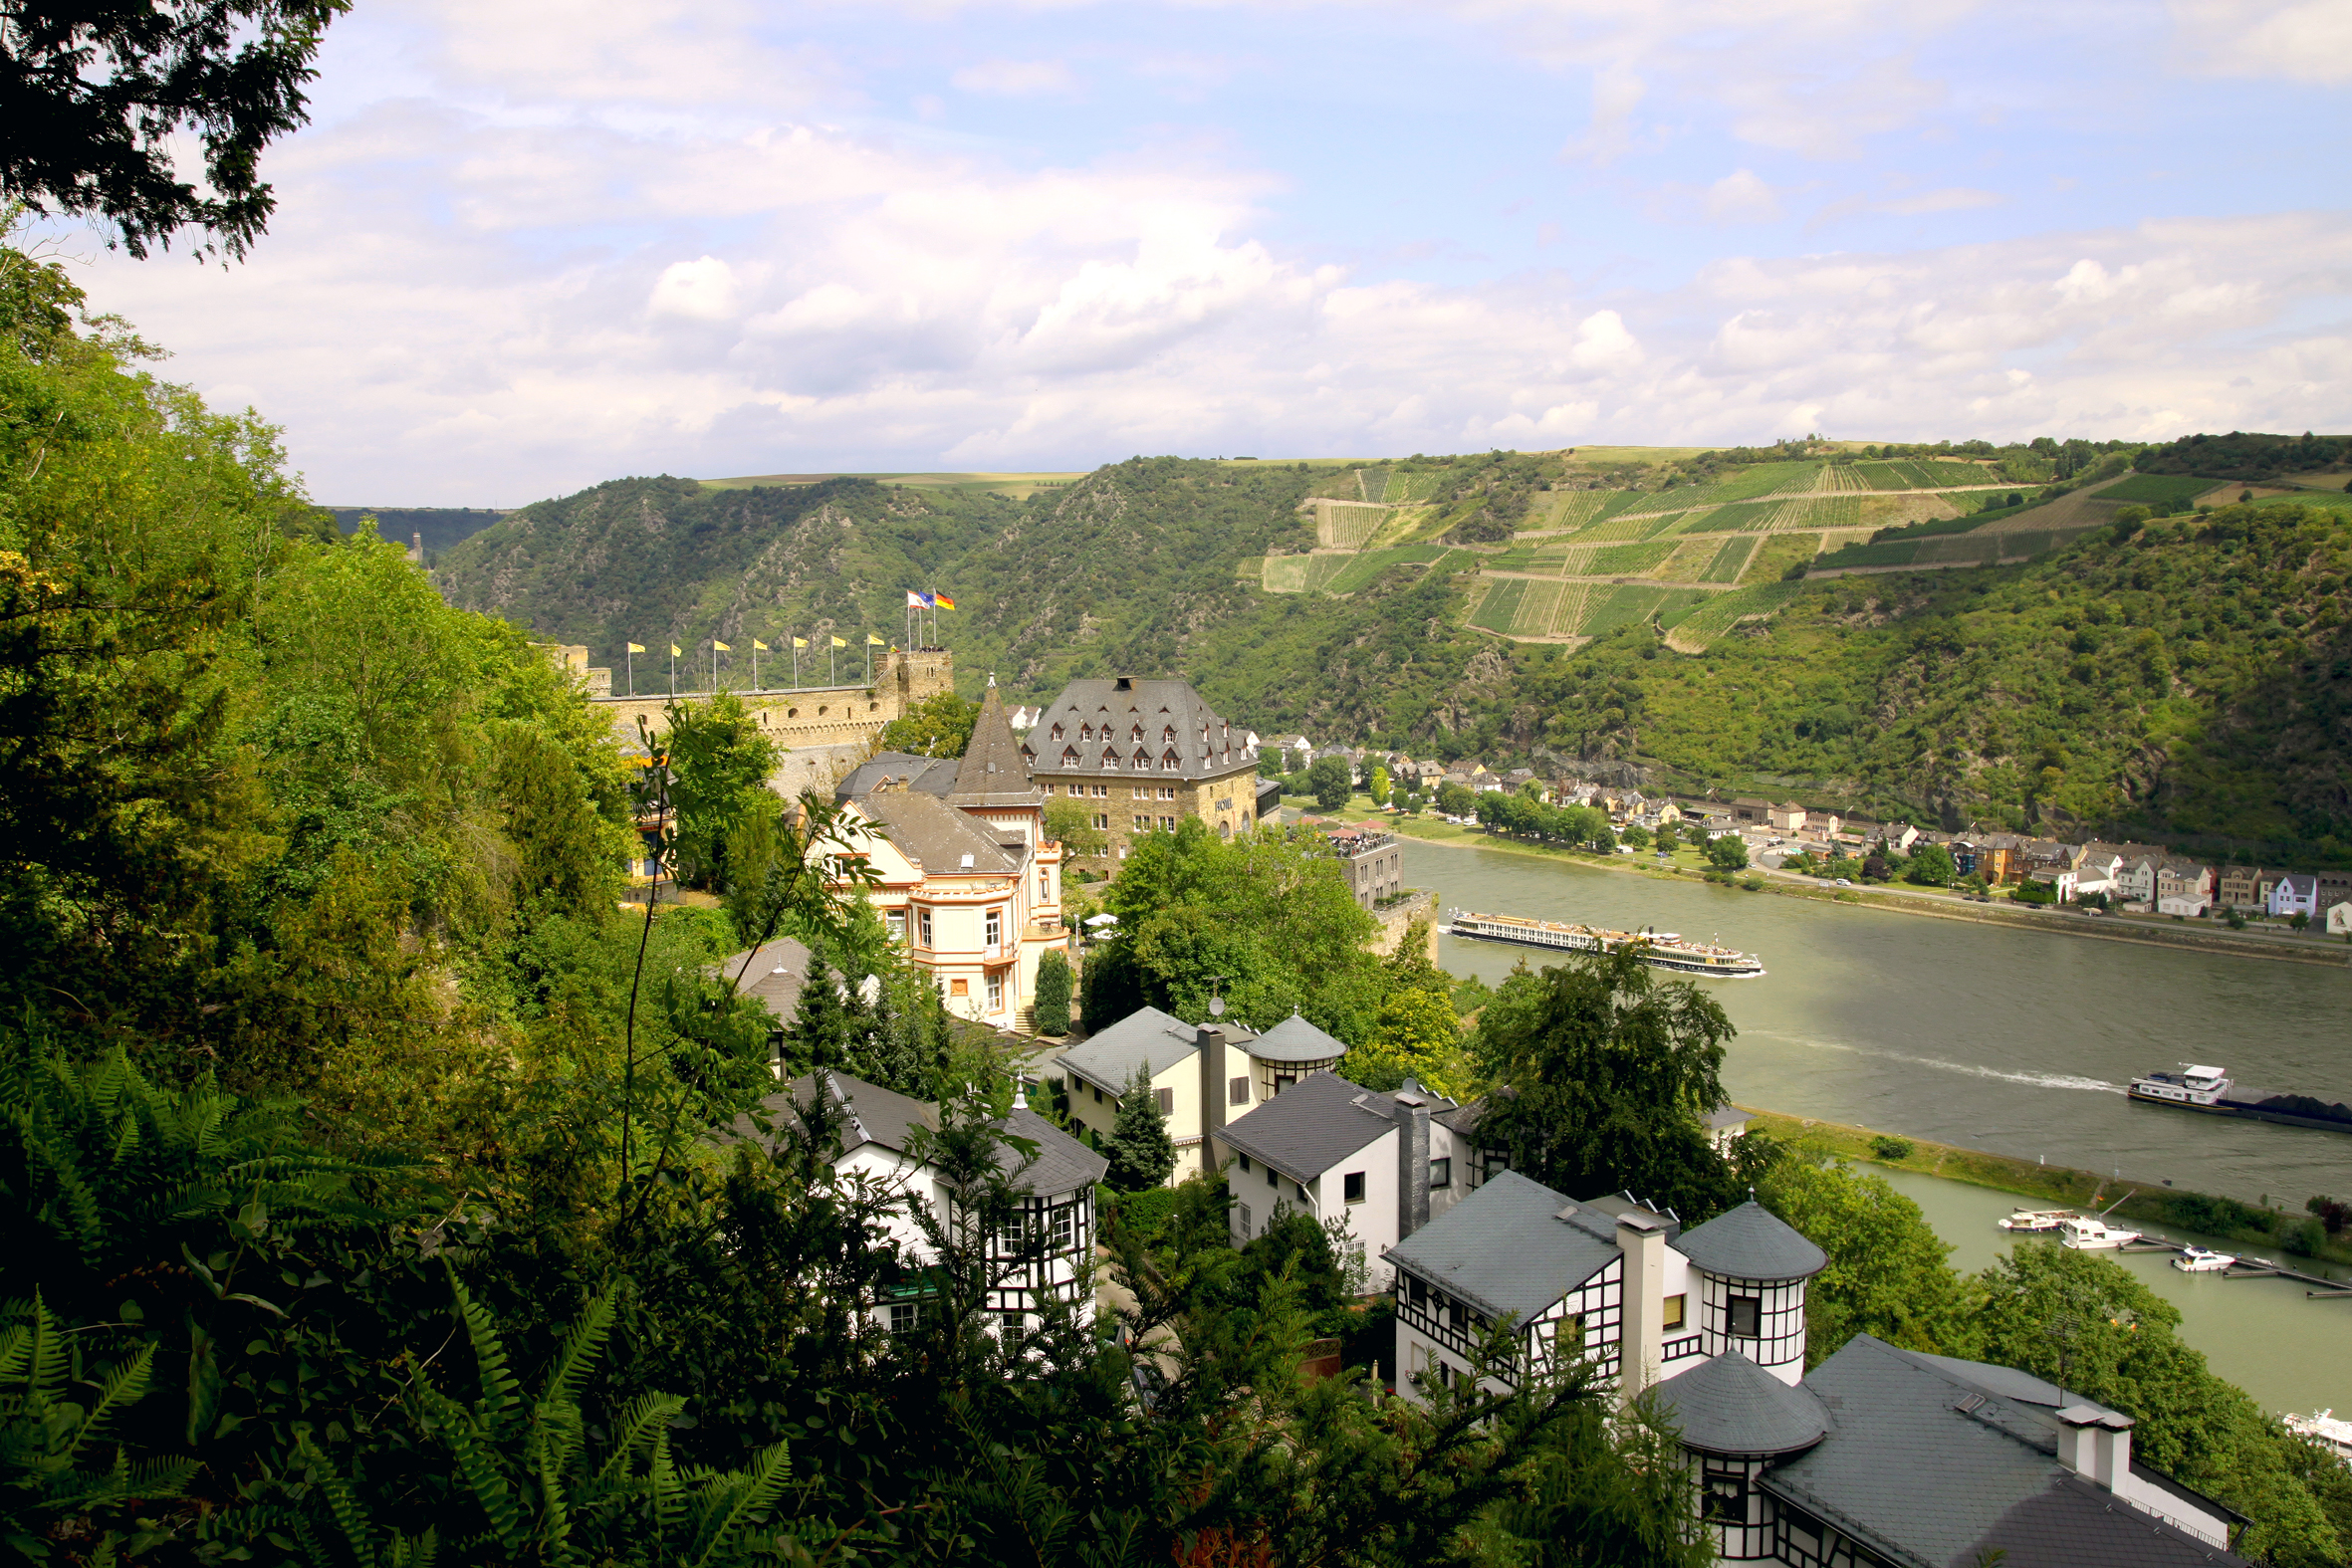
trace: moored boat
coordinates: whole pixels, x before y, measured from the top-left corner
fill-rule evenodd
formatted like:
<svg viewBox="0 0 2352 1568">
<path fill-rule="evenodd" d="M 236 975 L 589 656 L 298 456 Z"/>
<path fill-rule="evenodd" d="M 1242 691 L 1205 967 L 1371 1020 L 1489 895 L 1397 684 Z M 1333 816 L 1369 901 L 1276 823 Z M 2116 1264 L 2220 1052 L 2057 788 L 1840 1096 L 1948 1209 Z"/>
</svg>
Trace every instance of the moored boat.
<svg viewBox="0 0 2352 1568">
<path fill-rule="evenodd" d="M 2352 1421 L 2334 1417 L 2331 1408 L 2309 1416 L 2290 1414 L 2281 1418 L 2281 1424 L 2290 1431 L 2312 1439 L 2328 1449 L 2344 1463 L 2352 1466 Z"/>
<path fill-rule="evenodd" d="M 2129 1242 L 2141 1239 L 2144 1232 L 2110 1227 L 2103 1219 L 2074 1216 L 2061 1223 L 2058 1239 L 2065 1246 L 2081 1250 L 2117 1249 Z"/>
<path fill-rule="evenodd" d="M 2238 1261 L 2234 1255 L 2223 1253 L 2191 1244 L 2183 1247 L 2181 1254 L 2172 1260 L 2172 1266 L 2184 1272 L 2225 1272 Z"/>
<path fill-rule="evenodd" d="M 2152 1071 L 2135 1078 L 2126 1093 L 2135 1101 L 2213 1114 L 2352 1133 L 2352 1105 L 2299 1094 L 2277 1094 L 2235 1086 L 2223 1067 L 2181 1062 L 2177 1071 Z"/>
<path fill-rule="evenodd" d="M 1637 948 L 1640 961 L 1651 968 L 1730 979 L 1760 978 L 1766 973 L 1759 957 L 1709 943 L 1685 942 L 1678 932 L 1631 932 L 1504 915 L 1455 910 L 1449 911 L 1447 931 L 1453 936 L 1510 943 L 1566 952 L 1615 952 L 1625 948 Z"/>
<path fill-rule="evenodd" d="M 2075 1210 L 2035 1210 L 2019 1209 L 1996 1223 L 2001 1229 L 2013 1232 L 2035 1233 L 2051 1233 L 2057 1232 L 2065 1222 L 2082 1218 Z"/>
</svg>

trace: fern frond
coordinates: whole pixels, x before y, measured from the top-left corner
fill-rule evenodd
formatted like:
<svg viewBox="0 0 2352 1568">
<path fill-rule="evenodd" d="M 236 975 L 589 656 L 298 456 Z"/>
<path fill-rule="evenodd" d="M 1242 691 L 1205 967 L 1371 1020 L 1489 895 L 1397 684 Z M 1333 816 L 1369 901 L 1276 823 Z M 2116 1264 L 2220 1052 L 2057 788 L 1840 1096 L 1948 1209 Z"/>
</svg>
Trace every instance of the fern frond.
<svg viewBox="0 0 2352 1568">
<path fill-rule="evenodd" d="M 780 1442 L 763 1452 L 749 1467 L 726 1475 L 719 1490 L 728 1500 L 715 1516 L 705 1520 L 695 1542 L 687 1548 L 693 1553 L 689 1568 L 704 1568 L 740 1527 L 773 1506 L 791 1479 L 788 1446 Z"/>
<path fill-rule="evenodd" d="M 363 1564 L 372 1562 L 376 1554 L 374 1530 L 364 1510 L 340 1470 L 306 1436 L 298 1445 L 298 1456 L 313 1462 L 317 1468 L 320 1488 L 327 1498 L 329 1511 L 356 1559 Z"/>
<path fill-rule="evenodd" d="M 597 1478 L 608 1485 L 617 1481 L 626 1474 L 636 1453 L 666 1439 L 667 1423 L 684 1409 L 686 1402 L 682 1397 L 655 1392 L 642 1395 L 628 1405 L 611 1428 L 610 1449 Z"/>
<path fill-rule="evenodd" d="M 657 1528 L 664 1533 L 675 1528 L 683 1518 L 686 1500 L 670 1454 L 668 1429 L 666 1424 L 653 1436 L 648 1476 Z"/>
<path fill-rule="evenodd" d="M 499 1540 L 511 1549 L 521 1543 L 519 1504 L 490 1445 L 476 1425 L 473 1414 L 436 1391 L 424 1390 L 424 1402 L 431 1424 L 457 1456 L 459 1468 L 477 1504 L 482 1508 Z"/>
<path fill-rule="evenodd" d="M 609 1286 L 589 1299 L 579 1321 L 567 1335 L 549 1375 L 542 1397 L 542 1405 L 577 1402 L 579 1385 L 590 1374 L 608 1337 L 614 1313 L 614 1300 Z"/>
<path fill-rule="evenodd" d="M 459 1312 L 476 1354 L 482 1391 L 481 1408 L 500 1416 L 514 1409 L 521 1401 L 520 1387 L 509 1369 L 506 1353 L 490 1313 L 472 1300 L 459 1280 L 453 1264 L 443 1259 Z"/>
<path fill-rule="evenodd" d="M 130 1360 L 109 1369 L 101 1382 L 99 1400 L 81 1425 L 68 1457 L 99 1431 L 118 1407 L 133 1404 L 148 1391 L 154 1344 L 143 1344 Z"/>
</svg>

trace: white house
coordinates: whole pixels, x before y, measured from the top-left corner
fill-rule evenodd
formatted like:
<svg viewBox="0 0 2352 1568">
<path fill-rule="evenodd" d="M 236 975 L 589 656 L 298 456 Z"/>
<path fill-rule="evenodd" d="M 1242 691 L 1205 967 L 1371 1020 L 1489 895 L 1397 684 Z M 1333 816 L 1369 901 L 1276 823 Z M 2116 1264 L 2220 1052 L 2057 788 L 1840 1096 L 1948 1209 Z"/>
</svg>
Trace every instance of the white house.
<svg viewBox="0 0 2352 1568">
<path fill-rule="evenodd" d="M 990 1232 L 986 1250 L 989 1296 L 986 1308 L 1002 1332 L 1018 1333 L 1035 1324 L 1050 1302 L 1059 1303 L 1081 1323 L 1092 1319 L 1091 1268 L 1095 1237 L 1094 1189 L 1106 1173 L 1107 1161 L 1025 1105 L 1018 1103 L 999 1129 L 1038 1146 L 1036 1158 L 1025 1160 L 1008 1147 L 999 1148 L 999 1162 L 1025 1199 L 1016 1218 Z M 871 1191 L 902 1200 L 883 1225 L 905 1259 L 919 1266 L 937 1261 L 937 1253 L 914 1215 L 918 1205 L 949 1231 L 964 1223 L 950 1189 L 928 1159 L 928 1141 L 941 1127 L 939 1107 L 841 1073 L 825 1071 L 801 1077 L 762 1103 L 770 1121 L 823 1134 L 837 1146 L 827 1165 L 838 1175 L 861 1178 Z M 884 1298 L 860 1306 L 878 1327 L 901 1331 L 915 1325 L 931 1290 L 918 1271 Z M 771 1140 L 746 1117 L 736 1124 L 735 1134 L 769 1146 Z"/>
<path fill-rule="evenodd" d="M 1064 1074 L 1071 1119 L 1104 1139 L 1112 1132 L 1119 1102 L 1139 1067 L 1144 1071 L 1178 1154 L 1171 1184 L 1203 1170 L 1204 1138 L 1315 1072 L 1335 1065 L 1347 1047 L 1295 1013 L 1259 1035 L 1237 1026 L 1193 1025 L 1148 1006 L 1065 1050 L 1056 1064 Z"/>
<path fill-rule="evenodd" d="M 1451 1128 L 1434 1117 L 1459 1109 L 1454 1101 L 1407 1083 L 1393 1094 L 1364 1089 L 1325 1070 L 1302 1077 L 1290 1091 L 1234 1120 L 1213 1136 L 1214 1156 L 1235 1201 L 1230 1221 L 1237 1245 L 1262 1232 L 1286 1212 L 1302 1212 L 1320 1223 L 1341 1219 L 1354 1239 L 1374 1290 L 1389 1289 L 1392 1271 L 1384 1256 L 1393 1245 L 1451 1206 L 1468 1185 L 1468 1171 Z"/>
<path fill-rule="evenodd" d="M 2266 911 L 2274 918 L 2290 918 L 2296 914 L 2313 916 L 2319 913 L 2317 906 L 2317 879 L 2313 874 L 2288 873 L 2280 876 L 2271 891 Z"/>
<path fill-rule="evenodd" d="M 2212 907 L 2211 896 L 2202 892 L 2178 892 L 2159 895 L 2157 913 L 2186 918 L 2203 918 Z"/>
</svg>

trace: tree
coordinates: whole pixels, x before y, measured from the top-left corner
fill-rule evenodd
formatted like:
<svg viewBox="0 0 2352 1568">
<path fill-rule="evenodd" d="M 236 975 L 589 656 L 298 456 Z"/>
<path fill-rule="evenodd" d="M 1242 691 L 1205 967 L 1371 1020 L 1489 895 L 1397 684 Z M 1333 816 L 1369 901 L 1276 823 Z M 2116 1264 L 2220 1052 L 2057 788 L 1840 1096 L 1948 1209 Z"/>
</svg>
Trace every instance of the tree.
<svg viewBox="0 0 2352 1568">
<path fill-rule="evenodd" d="M 1041 959 L 1036 984 L 1034 1015 L 1038 1032 L 1045 1036 L 1058 1038 L 1068 1033 L 1072 976 L 1067 958 L 1059 948 L 1047 950 Z"/>
<path fill-rule="evenodd" d="M 1861 866 L 1861 873 L 1864 880 L 1884 882 L 1891 880 L 1894 874 L 1893 868 L 1883 854 L 1875 852 L 1865 857 Z"/>
<path fill-rule="evenodd" d="M 852 1041 L 862 1032 L 852 998 L 845 998 L 838 981 L 821 954 L 813 953 L 799 994 L 794 1021 L 785 1032 L 783 1067 L 786 1078 L 798 1077 L 818 1067 L 842 1067 L 851 1054 Z"/>
<path fill-rule="evenodd" d="M 1737 833 L 1719 834 L 1707 842 L 1705 857 L 1709 865 L 1722 871 L 1735 871 L 1746 868 L 1750 862 L 1748 847 L 1744 839 Z"/>
<path fill-rule="evenodd" d="M 1335 756 L 1318 758 L 1307 772 L 1308 786 L 1321 810 L 1336 811 L 1345 807 L 1352 792 L 1352 768 L 1345 758 Z"/>
<path fill-rule="evenodd" d="M 1943 845 L 1930 843 L 1917 846 L 1910 857 L 1907 879 L 1920 886 L 1950 887 L 1957 875 L 1957 868 L 1950 850 Z"/>
<path fill-rule="evenodd" d="M 692 885 L 726 887 L 726 845 L 747 814 L 774 799 L 765 786 L 779 757 L 778 747 L 760 732 L 758 720 L 734 692 L 720 692 L 707 701 L 672 701 L 664 706 L 666 732 L 660 741 L 672 771 L 671 796 L 676 812 L 677 869 L 680 879 Z"/>
<path fill-rule="evenodd" d="M 1680 837 L 1680 831 L 1675 821 L 1663 821 L 1655 832 L 1654 839 L 1655 846 L 1659 851 L 1670 852 L 1676 847 Z"/>
<path fill-rule="evenodd" d="M 1480 1131 L 1509 1150 L 1512 1168 L 1571 1196 L 1625 1189 L 1677 1209 L 1689 1224 L 1730 1205 L 1741 1185 L 1731 1164 L 1714 1148 L 1699 1119 L 1725 1102 L 1719 1073 L 1734 1027 L 1720 1004 L 1688 981 L 1663 982 L 1630 950 L 1577 956 L 1562 966 L 1514 971 L 1481 1015 L 1472 1054 L 1482 1076 L 1496 1087 Z"/>
<path fill-rule="evenodd" d="M 1385 767 L 1376 767 L 1371 770 L 1368 783 L 1367 793 L 1375 806 L 1383 807 L 1389 804 L 1392 791 L 1390 777 Z"/>
<path fill-rule="evenodd" d="M 1108 834 L 1094 824 L 1095 813 L 1083 800 L 1061 795 L 1048 797 L 1044 814 L 1048 838 L 1060 842 L 1071 854 L 1079 856 L 1100 856 L 1107 850 Z"/>
<path fill-rule="evenodd" d="M 1176 1160 L 1175 1149 L 1158 1106 L 1146 1066 L 1139 1064 L 1119 1099 L 1110 1135 L 1102 1151 L 1109 1162 L 1105 1182 L 1115 1191 L 1137 1192 L 1161 1186 L 1173 1172 Z"/>
<path fill-rule="evenodd" d="M 1908 1349 L 1964 1357 L 1974 1355 L 1975 1333 L 1963 1281 L 1947 1260 L 1953 1248 L 1939 1238 L 1915 1202 L 1899 1193 L 1882 1177 L 1862 1173 L 1815 1150 L 1797 1149 L 1774 1163 L 1758 1185 L 1758 1197 L 1765 1208 L 1824 1249 L 1830 1262 L 1807 1286 L 1808 1368 L 1818 1364 L 1860 1331 Z"/>
<path fill-rule="evenodd" d="M 1618 836 L 1625 846 L 1638 850 L 1649 849 L 1653 844 L 1653 834 L 1638 823 L 1629 823 Z"/>
<path fill-rule="evenodd" d="M 1439 784 L 1435 796 L 1438 809 L 1447 816 L 1464 817 L 1476 815 L 1479 801 L 1477 793 L 1460 784 L 1447 779 Z"/>
<path fill-rule="evenodd" d="M 216 248 L 242 259 L 276 207 L 273 188 L 258 178 L 259 155 L 269 143 L 309 122 L 306 86 L 327 25 L 349 8 L 349 0 L 165 0 L 161 4 L 107 8 L 40 0 L 15 0 L 9 7 L 8 71 L 0 88 L 0 194 L 23 201 L 35 212 L 98 218 L 135 258 L 192 226 L 207 236 L 199 255 Z M 204 189 L 178 176 L 180 138 L 200 147 Z"/>
<path fill-rule="evenodd" d="M 1347 1052 L 1336 1070 L 1354 1084 L 1385 1091 L 1395 1090 L 1408 1076 L 1439 1093 L 1466 1098 L 1470 1079 L 1454 998 L 1455 981 L 1428 958 L 1429 926 L 1425 920 L 1410 923 L 1396 950 L 1382 965 L 1383 996 L 1371 1039 Z"/>
<path fill-rule="evenodd" d="M 875 740 L 876 749 L 937 758 L 960 758 L 969 747 L 981 705 L 948 690 L 923 698 L 883 728 Z"/>
</svg>

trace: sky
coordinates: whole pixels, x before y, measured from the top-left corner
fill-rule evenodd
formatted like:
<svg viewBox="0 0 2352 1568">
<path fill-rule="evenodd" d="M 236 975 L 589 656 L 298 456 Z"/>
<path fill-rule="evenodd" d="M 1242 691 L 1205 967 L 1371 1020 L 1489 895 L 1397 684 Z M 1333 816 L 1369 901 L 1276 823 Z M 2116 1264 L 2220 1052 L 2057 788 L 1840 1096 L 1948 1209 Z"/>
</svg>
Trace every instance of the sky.
<svg viewBox="0 0 2352 1568">
<path fill-rule="evenodd" d="M 2167 438 L 2199 430 L 2352 431 L 2352 215 L 2341 150 L 2351 142 L 2352 5 L 2343 0 L 360 0 L 321 51 L 311 124 L 265 155 L 280 212 L 242 265 L 83 249 L 93 307 L 120 313 L 173 353 L 159 373 L 279 423 L 315 501 L 346 505 L 515 506 L 632 473 L 1083 469 L 1136 454 L 1285 457 L 1838 439 Z"/>
</svg>

